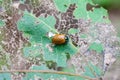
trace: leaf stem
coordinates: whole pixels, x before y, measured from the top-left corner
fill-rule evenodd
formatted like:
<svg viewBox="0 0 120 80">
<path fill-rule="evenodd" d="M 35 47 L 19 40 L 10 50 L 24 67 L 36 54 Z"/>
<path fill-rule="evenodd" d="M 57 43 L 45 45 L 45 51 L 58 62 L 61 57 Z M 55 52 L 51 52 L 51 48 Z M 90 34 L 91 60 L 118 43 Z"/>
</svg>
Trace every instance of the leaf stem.
<svg viewBox="0 0 120 80">
<path fill-rule="evenodd" d="M 30 73 L 28 72 L 39 73 L 46 73 L 50 74 L 48 73 L 56 74 L 67 75 L 72 76 L 76 76 L 84 78 L 88 80 L 95 80 L 97 79 L 86 76 L 78 74 L 71 73 L 59 71 L 55 71 L 47 70 L 0 70 L 0 73 L 7 73 L 20 72 L 25 72 Z"/>
</svg>

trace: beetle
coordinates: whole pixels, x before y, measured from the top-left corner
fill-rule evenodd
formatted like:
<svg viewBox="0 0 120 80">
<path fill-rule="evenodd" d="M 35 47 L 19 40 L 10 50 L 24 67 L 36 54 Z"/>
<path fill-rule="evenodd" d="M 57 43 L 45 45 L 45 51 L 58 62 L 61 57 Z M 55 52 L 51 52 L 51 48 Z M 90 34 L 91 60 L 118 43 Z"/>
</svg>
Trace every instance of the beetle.
<svg viewBox="0 0 120 80">
<path fill-rule="evenodd" d="M 52 38 L 52 43 L 58 45 L 64 44 L 68 42 L 68 36 L 64 34 L 55 34 Z"/>
</svg>

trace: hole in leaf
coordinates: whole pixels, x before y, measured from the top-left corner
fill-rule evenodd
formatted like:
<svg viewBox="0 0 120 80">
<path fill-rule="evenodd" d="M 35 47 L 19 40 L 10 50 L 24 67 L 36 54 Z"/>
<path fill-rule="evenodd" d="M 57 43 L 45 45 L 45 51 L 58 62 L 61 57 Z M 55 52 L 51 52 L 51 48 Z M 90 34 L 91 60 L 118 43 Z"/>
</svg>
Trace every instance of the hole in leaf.
<svg viewBox="0 0 120 80">
<path fill-rule="evenodd" d="M 87 11 L 93 11 L 94 8 L 100 8 L 100 6 L 98 5 L 92 5 L 89 3 L 87 3 L 86 8 Z"/>
<path fill-rule="evenodd" d="M 54 69 L 55 71 L 57 64 L 55 62 L 51 61 L 46 61 L 47 67 L 50 69 Z"/>
<path fill-rule="evenodd" d="M 103 19 L 107 19 L 107 17 L 105 16 L 103 16 Z"/>
<path fill-rule="evenodd" d="M 57 67 L 57 71 L 62 71 L 63 68 L 61 67 Z"/>
<path fill-rule="evenodd" d="M 93 11 L 93 8 L 94 6 L 88 3 L 87 3 L 86 7 L 87 11 Z"/>
<path fill-rule="evenodd" d="M 68 53 L 66 53 L 67 60 L 70 59 L 70 54 Z"/>
</svg>

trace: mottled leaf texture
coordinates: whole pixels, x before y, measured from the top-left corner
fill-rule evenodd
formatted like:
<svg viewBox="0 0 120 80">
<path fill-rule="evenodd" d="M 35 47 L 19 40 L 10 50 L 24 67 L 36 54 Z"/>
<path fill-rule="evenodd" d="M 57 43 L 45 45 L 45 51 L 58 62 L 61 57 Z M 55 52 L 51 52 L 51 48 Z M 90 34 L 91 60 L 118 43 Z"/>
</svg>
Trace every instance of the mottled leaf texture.
<svg viewBox="0 0 120 80">
<path fill-rule="evenodd" d="M 3 5 L 1 2 L 5 2 L 4 6 L 0 6 L 0 10 L 2 8 L 1 7 L 6 9 L 5 14 L 2 12 L 4 11 L 0 12 L 0 17 L 1 19 L 1 13 L 5 15 L 4 16 L 8 15 L 7 19 L 2 20 L 0 19 L 0 30 L 1 28 L 0 37 L 0 43 L 2 43 L 6 44 L 3 48 L 11 47 L 15 47 L 16 53 L 15 51 L 16 57 L 15 55 L 10 53 L 10 56 L 5 54 L 0 50 L 0 69 L 6 69 L 7 63 L 11 64 L 8 69 L 18 69 L 39 70 L 47 70 L 45 71 L 54 70 L 59 70 L 59 69 L 64 72 L 76 73 L 80 74 L 94 78 L 97 78 L 102 76 L 102 72 L 101 67 L 95 65 L 99 63 L 99 62 L 96 56 L 99 55 L 101 56 L 101 54 L 95 54 L 98 53 L 102 53 L 102 51 L 107 50 L 103 48 L 106 46 L 102 44 L 106 43 L 101 39 L 106 37 L 103 34 L 99 40 L 99 35 L 100 35 L 105 32 L 104 31 L 108 29 L 108 25 L 107 23 L 110 23 L 107 12 L 104 8 L 95 5 L 92 1 L 93 0 L 0 0 L 0 5 L 1 3 Z M 84 78 L 83 78 L 76 76 L 72 76 L 63 74 L 49 73 L 37 73 L 31 72 L 27 73 L 26 71 L 25 76 L 20 73 L 20 77 L 24 80 L 89 80 Z M 69 41 L 64 44 L 58 45 L 52 44 L 52 39 L 48 35 L 50 32 L 54 34 L 59 33 L 63 33 L 68 35 Z M 0 73 L 0 80 L 11 80 L 11 75 L 15 77 L 15 78 L 19 77 L 19 74 L 4 73 Z M 47 64 L 47 62 L 52 62 L 49 64 L 55 63 L 54 68 L 50 68 Z M 21 65 L 15 64 L 15 60 L 19 62 L 20 61 L 24 62 L 24 65 Z M 25 40 L 29 45 L 23 44 L 25 43 L 20 40 Z M 9 33 L 4 35 L 8 37 L 3 37 L 4 31 Z M 21 50 L 21 54 L 17 54 L 17 53 L 19 49 Z M 68 62 L 73 58 L 73 63 Z M 14 61 L 14 64 L 9 62 L 9 60 Z M 6 26 L 10 23 L 15 25 L 9 25 L 8 27 Z M 15 20 L 12 19 L 19 17 L 19 19 Z M 107 29 L 101 29 L 102 27 L 106 27 Z M 18 7 L 14 8 L 13 4 Z M 16 17 L 16 14 L 19 14 L 19 16 Z M 72 56 L 76 53 L 79 53 L 74 56 Z M 29 66 L 26 64 L 30 62 Z M 14 45 L 15 41 L 16 42 L 18 43 Z M 9 49 L 13 52 L 12 48 Z M 8 35 L 13 35 L 13 37 L 12 37 Z M 8 42 L 12 42 L 9 45 Z M 20 47 L 20 48 L 16 47 L 16 45 Z M 105 24 L 102 25 L 102 23 L 106 23 Z M 91 55 L 92 53 L 96 55 Z M 4 22 L 4 21 L 8 21 L 9 22 Z M 2 32 L 2 28 L 4 28 L 3 30 Z M 8 58 L 6 57 L 10 57 L 10 59 Z M 103 39 L 106 40 L 107 42 L 107 39 Z M 36 3 L 39 2 L 41 3 Z M 109 35 L 111 34 L 106 34 Z M 102 41 L 97 41 L 100 40 Z M 2 54 L 2 59 L 1 57 Z"/>
<path fill-rule="evenodd" d="M 80 18 L 86 19 L 90 19 L 94 22 L 108 22 L 106 23 L 110 22 L 108 18 L 108 15 L 106 10 L 101 7 L 102 8 L 95 8 L 95 4 L 93 4 L 92 0 L 64 0 L 64 2 L 61 0 L 57 1 L 59 0 L 54 0 L 54 2 L 56 6 L 57 9 L 62 12 L 65 12 L 70 4 L 74 4 L 75 3 L 77 7 L 74 12 L 74 14 L 75 18 L 79 19 Z M 92 11 L 92 9 L 88 11 L 87 9 L 87 5 L 88 3 L 94 6 L 92 7 L 94 8 Z M 105 17 L 107 18 L 104 18 Z"/>
<path fill-rule="evenodd" d="M 43 50 L 43 58 L 48 61 L 52 61 L 51 60 L 57 63 L 57 66 L 60 66 L 65 67 L 66 65 L 66 53 L 72 54 L 76 53 L 77 49 L 71 42 L 70 40 L 68 43 L 61 45 L 56 45 L 52 46 L 51 40 L 47 35 L 47 33 L 52 32 L 54 33 L 57 32 L 54 28 L 55 20 L 53 16 L 48 16 L 47 18 L 41 17 L 38 18 L 33 15 L 33 14 L 26 12 L 24 12 L 24 14 L 22 18 L 18 23 L 18 29 L 24 33 L 29 35 L 31 37 L 29 38 L 31 43 L 35 42 L 39 44 L 40 42 L 42 47 L 38 47 L 40 46 L 38 45 L 29 47 L 25 48 L 24 47 L 24 52 L 25 56 L 30 56 L 28 55 L 32 54 L 31 57 L 35 57 L 36 54 L 40 54 L 42 52 L 38 51 L 42 48 Z M 49 49 L 51 48 L 52 50 Z"/>
<path fill-rule="evenodd" d="M 103 74 L 102 70 L 98 67 L 94 65 L 90 62 L 87 66 L 86 65 L 84 69 L 85 69 L 84 75 L 86 75 L 94 78 L 102 75 Z"/>
</svg>

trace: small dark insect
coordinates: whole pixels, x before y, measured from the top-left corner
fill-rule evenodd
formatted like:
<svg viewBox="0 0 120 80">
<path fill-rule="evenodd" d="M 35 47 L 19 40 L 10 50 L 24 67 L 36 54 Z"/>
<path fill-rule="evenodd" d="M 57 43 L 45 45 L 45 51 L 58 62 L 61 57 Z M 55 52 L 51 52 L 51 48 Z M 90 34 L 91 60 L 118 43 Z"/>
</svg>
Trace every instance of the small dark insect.
<svg viewBox="0 0 120 80">
<path fill-rule="evenodd" d="M 64 34 L 55 34 L 52 38 L 52 43 L 55 44 L 59 45 L 62 44 L 66 44 L 64 43 L 68 42 L 68 36 Z"/>
</svg>

